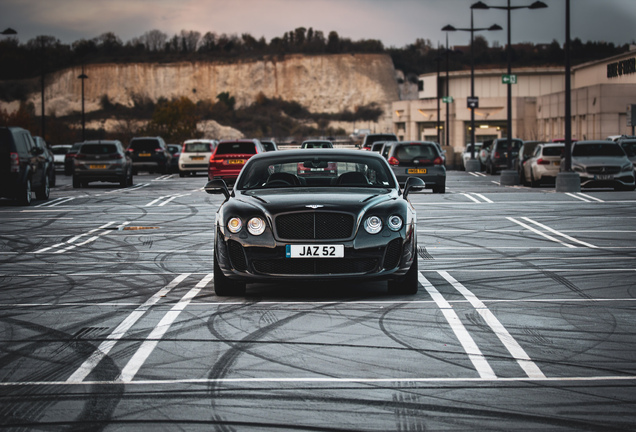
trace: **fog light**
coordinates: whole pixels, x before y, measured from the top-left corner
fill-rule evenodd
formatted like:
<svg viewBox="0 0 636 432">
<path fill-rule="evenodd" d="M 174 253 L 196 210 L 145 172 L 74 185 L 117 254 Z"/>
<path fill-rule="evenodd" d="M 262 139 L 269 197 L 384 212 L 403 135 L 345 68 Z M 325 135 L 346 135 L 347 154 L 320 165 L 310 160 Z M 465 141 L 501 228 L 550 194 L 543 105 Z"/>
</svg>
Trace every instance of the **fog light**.
<svg viewBox="0 0 636 432">
<path fill-rule="evenodd" d="M 399 231 L 402 227 L 403 223 L 401 217 L 397 215 L 393 215 L 389 217 L 388 222 L 388 227 L 393 231 Z"/>
</svg>

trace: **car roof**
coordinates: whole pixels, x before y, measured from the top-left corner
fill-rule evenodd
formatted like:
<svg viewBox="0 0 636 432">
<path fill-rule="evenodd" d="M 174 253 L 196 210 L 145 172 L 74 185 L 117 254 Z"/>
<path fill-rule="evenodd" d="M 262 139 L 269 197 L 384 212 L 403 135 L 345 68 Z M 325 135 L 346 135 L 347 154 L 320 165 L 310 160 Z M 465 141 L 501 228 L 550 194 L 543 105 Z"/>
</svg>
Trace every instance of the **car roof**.
<svg viewBox="0 0 636 432">
<path fill-rule="evenodd" d="M 373 153 L 354 149 L 292 149 L 279 152 L 273 152 L 261 153 L 253 156 L 250 160 L 271 159 L 279 159 L 291 157 L 301 157 L 305 158 L 313 156 L 326 156 L 330 157 L 345 156 L 364 158 L 372 157 L 384 160 L 382 156 L 374 152 Z"/>
</svg>

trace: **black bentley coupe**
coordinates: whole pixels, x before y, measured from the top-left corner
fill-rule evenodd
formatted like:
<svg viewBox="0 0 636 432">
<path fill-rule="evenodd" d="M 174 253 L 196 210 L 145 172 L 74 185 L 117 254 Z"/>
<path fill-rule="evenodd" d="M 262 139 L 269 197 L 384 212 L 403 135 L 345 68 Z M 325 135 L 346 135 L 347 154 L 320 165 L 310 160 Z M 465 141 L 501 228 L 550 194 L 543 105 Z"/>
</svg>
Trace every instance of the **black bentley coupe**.
<svg viewBox="0 0 636 432">
<path fill-rule="evenodd" d="M 208 194 L 224 194 L 226 199 L 216 213 L 214 255 L 214 284 L 216 294 L 222 296 L 244 295 L 247 283 L 297 280 L 388 279 L 389 293 L 414 294 L 418 291 L 418 273 L 416 219 L 415 210 L 408 200 L 408 194 L 423 190 L 426 184 L 417 177 L 407 179 L 403 191 L 385 159 L 377 153 L 336 149 L 307 149 L 264 153 L 253 156 L 244 166 L 231 191 L 223 180 L 211 180 L 204 188 Z"/>
</svg>

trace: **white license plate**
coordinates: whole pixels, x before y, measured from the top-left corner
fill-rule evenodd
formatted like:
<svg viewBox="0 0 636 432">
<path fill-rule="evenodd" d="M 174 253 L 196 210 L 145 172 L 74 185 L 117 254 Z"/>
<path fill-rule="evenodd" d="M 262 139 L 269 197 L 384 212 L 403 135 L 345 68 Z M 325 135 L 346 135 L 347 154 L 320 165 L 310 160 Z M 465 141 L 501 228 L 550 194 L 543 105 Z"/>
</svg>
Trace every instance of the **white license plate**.
<svg viewBox="0 0 636 432">
<path fill-rule="evenodd" d="M 286 258 L 344 258 L 344 245 L 286 245 Z"/>
<path fill-rule="evenodd" d="M 596 175 L 595 178 L 597 180 L 612 180 L 614 179 L 614 175 Z"/>
</svg>

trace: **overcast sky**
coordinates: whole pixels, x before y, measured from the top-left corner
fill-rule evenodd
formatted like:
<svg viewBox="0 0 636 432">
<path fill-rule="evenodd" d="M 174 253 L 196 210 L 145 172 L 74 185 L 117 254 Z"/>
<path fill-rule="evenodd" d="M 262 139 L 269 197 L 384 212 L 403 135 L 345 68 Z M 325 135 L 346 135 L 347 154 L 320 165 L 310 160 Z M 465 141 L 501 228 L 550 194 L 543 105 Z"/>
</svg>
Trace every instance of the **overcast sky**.
<svg viewBox="0 0 636 432">
<path fill-rule="evenodd" d="M 465 28 L 470 28 L 470 5 L 478 0 L 0 0 L 0 31 L 9 27 L 18 31 L 18 38 L 22 44 L 39 35 L 53 36 L 67 44 L 82 39 L 90 39 L 106 32 L 113 32 L 125 42 L 156 28 L 171 37 L 183 30 L 235 34 L 249 33 L 258 39 L 262 36 L 268 41 L 298 27 L 312 28 L 323 31 L 326 37 L 332 29 L 342 37 L 354 40 L 367 39 L 379 39 L 387 47 L 403 47 L 419 38 L 430 39 L 433 44 L 445 43 L 445 33 L 439 30 L 447 24 Z M 571 37 L 587 41 L 606 41 L 620 45 L 636 41 L 636 0 L 571 0 Z M 512 11 L 512 42 L 549 43 L 556 39 L 562 44 L 565 38 L 565 0 L 544 0 L 548 5 L 548 9 L 532 10 L 524 9 Z M 474 15 L 476 29 L 498 23 L 505 31 L 482 33 L 490 43 L 497 39 L 503 46 L 506 42 L 506 12 L 499 10 L 475 10 Z M 469 41 L 469 32 L 457 32 L 449 35 L 449 45 L 466 45 Z M 528 5 L 535 0 L 511 0 L 512 7 Z M 492 6 L 504 6 L 507 0 L 482 0 Z"/>
</svg>

